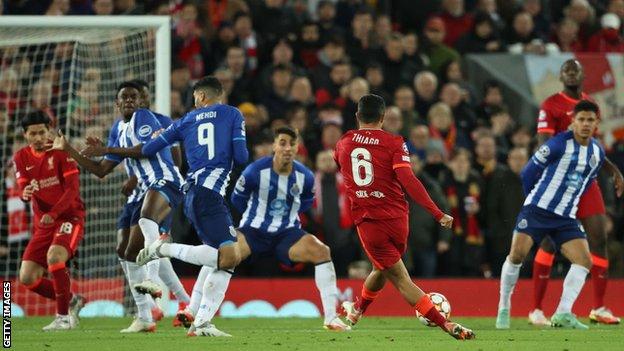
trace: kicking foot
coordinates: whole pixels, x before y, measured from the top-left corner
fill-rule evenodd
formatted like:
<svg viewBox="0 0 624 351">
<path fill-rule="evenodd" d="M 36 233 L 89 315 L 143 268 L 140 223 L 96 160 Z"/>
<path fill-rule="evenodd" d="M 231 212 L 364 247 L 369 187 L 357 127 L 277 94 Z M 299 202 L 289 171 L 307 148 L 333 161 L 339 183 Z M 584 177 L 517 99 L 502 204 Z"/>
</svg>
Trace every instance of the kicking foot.
<svg viewBox="0 0 624 351">
<path fill-rule="evenodd" d="M 70 301 L 69 308 L 70 323 L 72 324 L 72 328 L 78 327 L 80 318 L 79 319 L 79 314 L 81 310 L 86 304 L 86 299 L 82 295 L 74 294 L 73 295 Z"/>
<path fill-rule="evenodd" d="M 159 322 L 164 317 L 164 313 L 162 309 L 161 308 L 156 306 L 155 308 L 154 306 L 151 310 L 152 317 L 154 322 Z"/>
<path fill-rule="evenodd" d="M 613 315 L 610 309 L 603 306 L 597 309 L 592 309 L 589 315 L 590 322 L 593 323 L 608 324 L 606 325 L 620 324 L 620 318 Z"/>
<path fill-rule="evenodd" d="M 162 296 L 162 289 L 159 285 L 148 279 L 147 279 L 142 282 L 134 285 L 134 290 L 141 294 L 150 294 L 154 299 L 163 297 Z"/>
<path fill-rule="evenodd" d="M 534 310 L 530 312 L 528 316 L 529 321 L 529 325 L 530 324 L 538 326 L 550 326 L 551 324 L 550 320 L 545 316 L 542 310 L 538 309 L 534 309 Z"/>
<path fill-rule="evenodd" d="M 192 331 L 189 330 L 189 332 L 187 335 L 192 337 L 197 336 L 221 337 L 231 337 L 231 335 L 220 330 L 216 328 L 213 324 L 209 323 L 205 323 L 201 326 L 197 327 Z"/>
<path fill-rule="evenodd" d="M 362 312 L 358 309 L 355 306 L 355 302 L 346 301 L 342 303 L 342 307 L 344 311 L 345 315 L 345 317 L 349 323 L 353 326 L 358 323 L 362 316 Z"/>
<path fill-rule="evenodd" d="M 53 321 L 49 324 L 41 329 L 44 331 L 52 331 L 65 330 L 69 330 L 74 328 L 70 320 L 70 316 L 68 315 L 63 316 L 59 315 L 57 315 Z"/>
<path fill-rule="evenodd" d="M 149 245 L 140 250 L 135 260 L 137 264 L 141 266 L 146 264 L 151 261 L 163 257 L 160 253 L 160 249 L 163 244 L 166 243 L 166 239 L 162 235 L 159 239 L 153 242 Z"/>
<path fill-rule="evenodd" d="M 122 333 L 128 333 L 155 332 L 156 328 L 156 323 L 152 322 L 149 322 L 136 318 L 129 327 L 120 331 Z"/>
<path fill-rule="evenodd" d="M 345 324 L 339 317 L 336 317 L 333 319 L 328 323 L 324 325 L 324 329 L 332 331 L 350 331 L 351 327 Z"/>
<path fill-rule="evenodd" d="M 510 314 L 509 309 L 499 309 L 498 312 L 495 326 L 497 330 L 498 329 L 509 329 L 510 327 Z"/>
<path fill-rule="evenodd" d="M 582 323 L 578 320 L 574 314 L 570 313 L 555 313 L 551 318 L 551 326 L 553 327 L 562 328 L 581 329 L 585 330 L 590 328 L 588 326 Z"/>
<path fill-rule="evenodd" d="M 444 326 L 448 333 L 448 334 L 458 340 L 465 340 L 474 339 L 475 335 L 472 330 L 462 326 L 458 323 L 452 322 L 448 321 L 450 322 L 446 322 Z"/>
<path fill-rule="evenodd" d="M 176 315 L 173 320 L 173 326 L 176 327 L 184 326 L 186 328 L 190 328 L 194 320 L 194 317 L 191 312 L 187 309 L 180 309 L 176 314 Z"/>
</svg>

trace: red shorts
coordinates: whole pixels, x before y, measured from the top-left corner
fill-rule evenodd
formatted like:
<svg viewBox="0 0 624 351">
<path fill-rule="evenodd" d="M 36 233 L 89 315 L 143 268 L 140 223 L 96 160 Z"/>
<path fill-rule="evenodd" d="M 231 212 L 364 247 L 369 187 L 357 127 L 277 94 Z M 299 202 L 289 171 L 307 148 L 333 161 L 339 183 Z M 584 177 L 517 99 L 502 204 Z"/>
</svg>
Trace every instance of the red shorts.
<svg viewBox="0 0 624 351">
<path fill-rule="evenodd" d="M 582 195 L 578 204 L 577 217 L 578 219 L 582 219 L 597 215 L 601 215 L 606 213 L 605 205 L 600 188 L 597 181 L 593 180 L 590 184 L 586 190 Z"/>
<path fill-rule="evenodd" d="M 24 252 L 22 259 L 35 262 L 43 267 L 47 267 L 47 254 L 48 250 L 51 245 L 57 245 L 65 247 L 69 254 L 69 258 L 73 257 L 76 249 L 84 234 L 84 217 L 76 217 L 69 220 L 56 220 L 53 225 L 49 227 L 41 228 L 36 225 L 33 229 L 34 233 Z M 36 222 L 40 219 L 35 218 Z"/>
<path fill-rule="evenodd" d="M 363 247 L 369 258 L 376 268 L 382 270 L 390 267 L 399 261 L 405 252 L 407 247 L 408 231 L 408 217 L 402 217 L 392 219 L 376 220 L 366 219 L 356 226 L 359 237 Z"/>
</svg>

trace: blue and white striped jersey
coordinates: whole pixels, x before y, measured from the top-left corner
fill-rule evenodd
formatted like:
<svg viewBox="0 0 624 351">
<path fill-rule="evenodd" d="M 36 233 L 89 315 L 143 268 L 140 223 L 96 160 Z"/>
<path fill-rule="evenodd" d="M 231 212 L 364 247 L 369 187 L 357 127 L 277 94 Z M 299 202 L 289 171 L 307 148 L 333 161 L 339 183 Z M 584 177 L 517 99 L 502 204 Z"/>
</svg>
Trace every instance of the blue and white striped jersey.
<svg viewBox="0 0 624 351">
<path fill-rule="evenodd" d="M 233 162 L 243 164 L 247 162 L 248 152 L 246 146 L 244 119 L 239 110 L 232 106 L 221 104 L 215 104 L 205 107 L 196 109 L 188 113 L 182 118 L 176 121 L 159 136 L 143 147 L 143 153 L 149 155 L 167 145 L 171 145 L 178 141 L 182 141 L 189 167 L 188 181 L 207 188 L 224 195 L 228 184 Z"/>
<path fill-rule="evenodd" d="M 300 228 L 299 213 L 309 209 L 314 199 L 314 174 L 300 162 L 294 161 L 293 170 L 290 175 L 279 175 L 273 169 L 273 157 L 269 156 L 260 159 L 247 166 L 238 180 L 231 197 L 232 203 L 243 214 L 240 223 L 240 227 L 251 227 L 267 233 L 278 233 L 289 228 Z"/>
<path fill-rule="evenodd" d="M 581 196 L 591 181 L 595 178 L 605 158 L 604 150 L 593 137 L 586 147 L 576 142 L 572 131 L 560 133 L 548 140 L 533 156 L 523 171 L 523 182 L 530 182 L 524 187 L 530 189 L 523 205 L 533 205 L 564 217 L 576 218 L 577 207 Z M 527 175 L 535 165 L 543 170 L 539 179 Z"/>
<path fill-rule="evenodd" d="M 183 180 L 177 168 L 174 164 L 170 148 L 165 149 L 148 158 L 136 159 L 126 158 L 125 163 L 129 169 L 128 176 L 134 174 L 138 176 L 140 187 L 144 184 L 148 186 L 161 179 L 169 181 L 179 186 Z M 112 146 L 117 147 L 130 148 L 140 144 L 146 143 L 151 139 L 153 134 L 164 128 L 153 112 L 146 109 L 138 109 L 127 123 L 121 121 L 118 125 L 118 136 Z M 122 157 L 117 155 L 107 154 L 104 158 L 118 163 L 122 161 Z"/>
<path fill-rule="evenodd" d="M 109 133 L 107 144 L 108 147 L 113 147 L 115 144 L 115 142 L 119 136 L 120 129 L 124 129 L 126 122 L 121 118 L 117 118 L 113 124 Z M 127 199 L 127 203 L 132 203 L 139 202 L 143 197 L 147 188 L 140 182 Z M 123 160 L 125 170 L 129 178 L 134 175 L 134 174 L 128 163 L 129 163 L 130 159 Z"/>
</svg>

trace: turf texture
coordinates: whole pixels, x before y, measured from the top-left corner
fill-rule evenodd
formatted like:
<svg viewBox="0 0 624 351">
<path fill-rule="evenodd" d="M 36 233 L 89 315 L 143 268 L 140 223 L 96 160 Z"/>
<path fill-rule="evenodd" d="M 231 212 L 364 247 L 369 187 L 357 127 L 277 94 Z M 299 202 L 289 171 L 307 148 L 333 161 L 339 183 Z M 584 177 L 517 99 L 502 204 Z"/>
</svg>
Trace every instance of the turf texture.
<svg viewBox="0 0 624 351">
<path fill-rule="evenodd" d="M 233 338 L 187 337 L 184 329 L 171 327 L 171 319 L 165 319 L 159 323 L 157 332 L 148 334 L 120 334 L 119 331 L 131 323 L 131 318 L 83 318 L 79 329 L 60 332 L 44 332 L 40 329 L 51 321 L 51 317 L 32 317 L 28 318 L 13 318 L 12 323 L 12 348 L 16 350 L 81 351 L 165 350 L 170 351 L 205 350 L 282 350 L 286 351 L 303 350 L 322 350 L 326 351 L 365 350 L 383 351 L 396 350 L 551 350 L 565 351 L 588 350 L 596 351 L 624 350 L 624 326 L 591 326 L 591 330 L 583 331 L 533 327 L 527 324 L 525 319 L 512 319 L 512 329 L 504 331 L 495 330 L 493 318 L 457 318 L 457 321 L 473 329 L 477 336 L 476 340 L 456 341 L 439 329 L 422 326 L 415 318 L 365 318 L 350 332 L 339 333 L 322 330 L 320 319 L 301 319 L 295 318 L 273 319 L 215 319 L 215 324 L 222 330 L 232 334 Z"/>
</svg>

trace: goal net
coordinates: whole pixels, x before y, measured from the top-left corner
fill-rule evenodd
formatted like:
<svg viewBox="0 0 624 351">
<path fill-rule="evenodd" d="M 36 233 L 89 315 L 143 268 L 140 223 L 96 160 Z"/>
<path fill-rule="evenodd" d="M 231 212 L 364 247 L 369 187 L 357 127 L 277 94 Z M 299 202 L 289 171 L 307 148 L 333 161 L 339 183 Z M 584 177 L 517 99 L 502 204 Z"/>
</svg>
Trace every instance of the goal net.
<svg viewBox="0 0 624 351">
<path fill-rule="evenodd" d="M 31 235 L 32 222 L 30 205 L 21 201 L 17 195 L 15 177 L 11 161 L 13 153 L 25 145 L 19 121 L 26 114 L 36 109 L 44 110 L 51 118 L 57 129 L 62 129 L 75 146 L 81 146 L 87 136 L 96 136 L 105 141 L 111 125 L 118 115 L 114 105 L 116 86 L 126 80 L 139 78 L 150 82 L 156 101 L 155 110 L 168 114 L 170 49 L 168 17 L 10 17 L 2 16 L 0 20 L 0 158 L 2 164 L 0 199 L 2 208 L 0 226 L 0 268 L 5 280 L 13 280 L 14 316 L 55 314 L 55 304 L 29 291 L 17 281 L 21 257 Z M 123 315 L 131 305 L 129 296 L 116 255 L 116 219 L 125 200 L 119 189 L 126 177 L 121 166 L 103 181 L 84 171 L 81 175 L 81 192 L 87 211 L 84 238 L 75 257 L 69 265 L 74 281 L 72 290 L 83 294 L 90 303 L 84 310 L 85 315 Z"/>
</svg>

